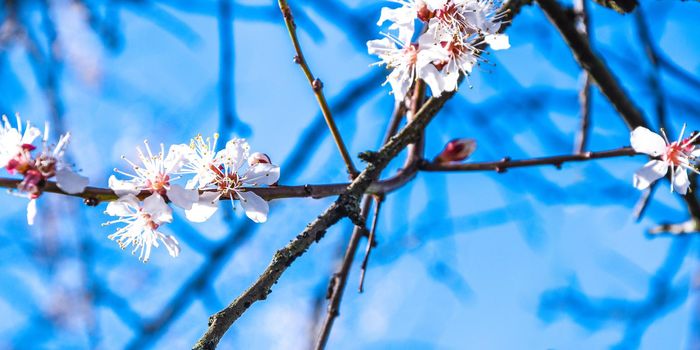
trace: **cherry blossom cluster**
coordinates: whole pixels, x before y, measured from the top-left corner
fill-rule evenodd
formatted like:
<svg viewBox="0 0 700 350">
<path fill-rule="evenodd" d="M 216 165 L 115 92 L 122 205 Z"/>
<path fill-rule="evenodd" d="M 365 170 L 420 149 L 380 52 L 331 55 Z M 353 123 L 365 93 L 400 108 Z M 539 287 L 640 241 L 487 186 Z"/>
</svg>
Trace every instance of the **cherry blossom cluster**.
<svg viewBox="0 0 700 350">
<path fill-rule="evenodd" d="M 389 33 L 383 33 L 384 39 L 367 41 L 369 53 L 379 56 L 380 61 L 374 65 L 383 65 L 392 70 L 386 81 L 391 85 L 393 93 L 397 101 L 404 101 L 416 78 L 421 79 L 429 86 L 433 96 L 440 96 L 443 92 L 456 91 L 460 74 L 469 75 L 474 67 L 482 59 L 479 45 L 485 42 L 495 50 L 506 49 L 510 47 L 507 35 L 499 34 L 502 16 L 498 11 L 498 2 L 491 0 L 391 0 L 401 6 L 397 8 L 383 8 L 377 25 L 381 26 L 390 21 Z M 416 35 L 416 22 L 420 23 L 421 33 Z"/>
<path fill-rule="evenodd" d="M 5 168 L 8 173 L 21 176 L 22 180 L 17 187 L 11 193 L 28 198 L 27 215 L 28 224 L 32 225 L 37 212 L 36 205 L 36 200 L 42 194 L 49 179 L 54 179 L 58 187 L 65 192 L 71 194 L 81 193 L 88 184 L 88 178 L 81 176 L 74 172 L 64 158 L 65 149 L 70 139 L 69 133 L 60 136 L 56 144 L 50 144 L 48 140 L 49 136 L 49 124 L 46 122 L 42 138 L 42 132 L 28 121 L 23 125 L 20 117 L 16 116 L 16 126 L 13 127 L 8 118 L 3 115 L 0 131 L 0 168 Z M 41 146 L 35 145 L 35 141 L 41 138 Z"/>
<path fill-rule="evenodd" d="M 661 129 L 662 135 L 657 134 L 644 127 L 637 127 L 631 132 L 630 141 L 632 146 L 636 152 L 646 154 L 653 158 L 634 174 L 633 183 L 636 188 L 643 190 L 649 187 L 652 183 L 661 178 L 671 171 L 671 191 L 675 191 L 683 195 L 687 194 L 690 184 L 687 169 L 699 174 L 700 173 L 692 163 L 700 156 L 700 148 L 696 147 L 695 143 L 700 133 L 693 133 L 687 139 L 683 136 L 687 125 L 684 124 L 679 137 L 677 141 L 670 142 L 663 129 Z"/>
<path fill-rule="evenodd" d="M 239 200 L 248 218 L 258 223 L 266 222 L 269 206 L 265 200 L 245 187 L 264 185 L 275 185 L 279 180 L 280 168 L 272 164 L 268 156 L 262 153 L 251 153 L 248 143 L 242 139 L 233 139 L 227 142 L 224 149 L 216 150 L 218 135 L 211 138 L 195 137 L 190 144 L 171 145 L 166 153 L 162 143 L 158 152 L 154 154 L 148 142 L 145 142 L 145 152 L 137 146 L 138 162 L 133 162 L 122 156 L 134 172 L 114 170 L 127 179 L 119 179 L 113 175 L 109 178 L 109 186 L 120 198 L 108 204 L 105 213 L 119 218 L 104 224 L 122 223 L 126 224 L 108 237 L 118 242 L 123 249 L 131 245 L 133 254 L 139 251 L 139 259 L 145 262 L 149 259 L 152 247 L 158 247 L 162 242 L 171 256 L 176 257 L 180 250 L 178 242 L 174 236 L 159 232 L 161 225 L 172 222 L 173 217 L 169 202 L 185 211 L 186 218 L 193 222 L 205 222 L 217 211 L 219 199 L 226 195 L 235 209 L 235 199 Z"/>
</svg>

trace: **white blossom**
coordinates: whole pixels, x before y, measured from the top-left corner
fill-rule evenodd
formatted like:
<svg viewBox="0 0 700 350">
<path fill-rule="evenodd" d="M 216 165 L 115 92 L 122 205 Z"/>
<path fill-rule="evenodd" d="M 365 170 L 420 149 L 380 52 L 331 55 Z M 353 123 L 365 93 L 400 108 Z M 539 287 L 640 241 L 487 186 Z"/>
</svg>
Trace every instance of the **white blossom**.
<svg viewBox="0 0 700 350">
<path fill-rule="evenodd" d="M 82 192 L 88 184 L 88 179 L 73 172 L 70 166 L 64 159 L 65 149 L 68 144 L 70 137 L 69 133 L 60 136 L 56 145 L 50 145 L 48 141 L 49 129 L 49 123 L 45 124 L 44 136 L 42 140 L 42 149 L 36 152 L 36 147 L 31 143 L 42 134 L 37 128 L 32 127 L 28 121 L 23 130 L 21 120 L 17 115 L 17 127 L 13 129 L 7 117 L 3 116 L 3 124 L 0 130 L 0 162 L 9 173 L 21 175 L 22 179 L 17 188 L 17 195 L 26 197 L 30 200 L 27 207 L 27 221 L 29 225 L 33 224 L 37 211 L 36 200 L 42 193 L 47 180 L 55 177 L 57 186 L 66 193 L 73 194 Z"/>
<path fill-rule="evenodd" d="M 175 205 L 187 210 L 198 200 L 198 194 L 196 190 L 188 189 L 172 182 L 179 178 L 174 176 L 182 167 L 186 160 L 186 151 L 179 145 L 171 146 L 166 155 L 163 143 L 160 147 L 160 151 L 154 155 L 148 142 L 144 141 L 146 153 L 142 151 L 140 147 L 136 148 L 141 166 L 123 157 L 131 166 L 134 173 L 128 173 L 114 169 L 119 173 L 131 178 L 127 180 L 119 180 L 113 174 L 109 179 L 109 187 L 119 196 L 130 194 L 136 195 L 142 191 L 146 191 L 166 197 Z"/>
<path fill-rule="evenodd" d="M 394 96 L 397 101 L 403 101 L 415 79 L 418 54 L 418 45 L 414 45 L 409 42 L 404 42 L 388 35 L 382 39 L 367 41 L 368 53 L 379 56 L 381 60 L 373 65 L 383 65 L 392 70 L 384 84 L 388 83 L 391 85 Z"/>
<path fill-rule="evenodd" d="M 686 194 L 690 184 L 687 172 L 689 170 L 699 173 L 698 171 L 690 162 L 700 155 L 700 149 L 695 149 L 694 142 L 700 134 L 697 134 L 687 139 L 683 139 L 685 128 L 684 124 L 680 135 L 677 141 L 670 142 L 662 128 L 662 133 L 663 137 L 643 127 L 637 127 L 631 132 L 630 141 L 632 146 L 636 152 L 647 154 L 655 158 L 647 163 L 639 170 L 634 174 L 633 181 L 634 186 L 640 190 L 648 188 L 653 182 L 666 175 L 670 167 L 671 173 L 671 191 L 675 191 L 684 195 Z"/>
<path fill-rule="evenodd" d="M 484 43 L 488 44 L 495 50 L 506 49 L 510 47 L 507 35 L 500 34 L 502 14 L 498 12 L 500 2 L 489 0 L 393 0 L 401 7 L 395 8 L 383 8 L 378 22 L 379 26 L 388 21 L 392 24 L 387 28 L 397 32 L 397 37 L 386 33 L 384 39 L 368 41 L 368 52 L 379 56 L 381 61 L 374 65 L 384 65 L 393 71 L 387 78 L 397 101 L 403 101 L 416 78 L 422 79 L 430 88 L 433 96 L 440 96 L 443 92 L 456 90 L 460 76 L 470 74 L 473 68 L 482 58 L 479 46 Z M 422 21 L 427 28 L 425 32 L 418 37 L 417 43 L 412 43 L 416 20 Z"/>
<path fill-rule="evenodd" d="M 178 241 L 171 235 L 166 235 L 157 230 L 164 224 L 172 222 L 172 211 L 161 196 L 157 193 L 149 196 L 142 203 L 132 194 L 127 194 L 108 204 L 105 214 L 118 217 L 118 219 L 104 223 L 103 226 L 118 223 L 126 224 L 107 237 L 117 242 L 122 249 L 132 245 L 132 255 L 139 251 L 139 261 L 148 262 L 153 247 L 159 247 L 159 242 L 164 244 L 170 256 L 175 257 L 179 255 L 180 250 Z"/>
<path fill-rule="evenodd" d="M 261 158 L 258 154 L 250 155 L 249 144 L 242 139 L 233 139 L 227 143 L 225 148 L 217 153 L 212 163 L 208 168 L 212 174 L 207 174 L 205 178 L 213 178 L 210 182 L 202 185 L 200 180 L 200 189 L 204 191 L 199 200 L 191 209 L 186 211 L 186 215 L 189 220 L 196 222 L 201 222 L 206 220 L 217 211 L 219 198 L 224 195 L 228 196 L 235 207 L 234 199 L 239 199 L 246 214 L 253 222 L 261 223 L 266 221 L 269 208 L 268 203 L 252 191 L 243 190 L 244 186 L 273 185 L 279 180 L 280 170 L 278 166 L 269 163 L 261 162 Z"/>
<path fill-rule="evenodd" d="M 18 114 L 16 117 L 16 127 L 13 128 L 6 115 L 2 115 L 2 126 L 0 129 L 0 168 L 7 167 L 8 163 L 20 153 L 24 149 L 29 148 L 34 149 L 33 143 L 36 138 L 40 136 L 41 131 L 35 127 L 31 126 L 29 121 L 26 122 L 26 126 L 23 128 L 21 119 Z"/>
</svg>

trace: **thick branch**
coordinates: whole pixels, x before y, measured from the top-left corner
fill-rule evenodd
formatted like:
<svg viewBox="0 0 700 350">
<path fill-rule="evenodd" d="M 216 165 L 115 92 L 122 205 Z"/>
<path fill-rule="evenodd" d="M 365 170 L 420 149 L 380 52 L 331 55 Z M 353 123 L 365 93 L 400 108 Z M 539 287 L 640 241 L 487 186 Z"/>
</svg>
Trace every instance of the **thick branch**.
<svg viewBox="0 0 700 350">
<path fill-rule="evenodd" d="M 215 348 L 221 338 L 233 323 L 255 302 L 265 299 L 271 291 L 271 287 L 275 284 L 285 270 L 315 242 L 321 239 L 328 228 L 346 216 L 352 217 L 357 209 L 359 199 L 366 190 L 393 158 L 410 143 L 416 141 L 422 131 L 435 115 L 452 93 L 448 93 L 439 98 L 431 98 L 421 109 L 415 119 L 404 128 L 377 152 L 372 154 L 371 160 L 366 168 L 354 180 L 343 194 L 301 233 L 285 247 L 277 251 L 270 264 L 260 277 L 248 289 L 225 308 L 211 317 L 208 330 L 193 348 L 199 350 Z"/>
<path fill-rule="evenodd" d="M 278 3 L 295 50 L 296 54 L 293 61 L 300 66 L 312 88 L 328 127 L 346 165 L 348 172 L 352 179 L 358 174 L 340 133 L 331 114 L 330 109 L 323 93 L 323 84 L 319 79 L 314 77 L 304 57 L 296 32 L 296 27 L 290 7 L 285 0 L 279 0 Z"/>
</svg>

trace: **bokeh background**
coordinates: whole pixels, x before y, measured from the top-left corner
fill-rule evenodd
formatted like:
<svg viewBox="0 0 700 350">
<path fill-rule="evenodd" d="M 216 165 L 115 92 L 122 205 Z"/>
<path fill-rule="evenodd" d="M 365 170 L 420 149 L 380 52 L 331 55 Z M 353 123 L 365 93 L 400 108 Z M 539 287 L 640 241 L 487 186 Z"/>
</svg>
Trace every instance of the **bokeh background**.
<svg viewBox="0 0 700 350">
<path fill-rule="evenodd" d="M 369 263 L 364 293 L 358 294 L 359 265 L 354 267 L 328 347 L 334 349 L 671 349 L 700 347 L 698 241 L 693 237 L 649 236 L 647 230 L 662 222 L 680 222 L 689 216 L 681 200 L 660 185 L 640 223 L 631 216 L 641 193 L 631 186 L 632 173 L 646 161 L 643 157 L 627 157 L 553 167 L 514 169 L 504 173 L 420 174 L 412 183 L 388 196 L 379 219 L 378 242 Z M 266 152 L 282 169 L 282 184 L 345 182 L 344 168 L 303 74 L 292 61 L 293 50 L 275 1 L 200 0 L 4 1 L 0 12 L 0 111 L 73 132 L 70 157 L 95 186 L 105 186 L 113 167 L 127 168 L 120 155 L 132 156 L 145 138 L 154 143 L 183 143 L 196 134 L 247 137 L 254 151 Z M 145 265 L 106 238 L 115 227 L 102 227 L 104 206 L 86 207 L 77 199 L 47 194 L 42 196 L 36 225 L 25 224 L 25 199 L 3 194 L 0 199 L 0 349 L 182 349 L 191 347 L 206 329 L 208 316 L 222 308 L 258 277 L 276 250 L 288 242 L 334 199 L 290 199 L 271 202 L 270 221 L 257 226 L 225 203 L 214 219 L 204 224 L 189 224 L 177 209 L 175 221 L 164 230 L 179 237 L 183 253 L 174 260 L 161 247 Z M 508 30 L 512 49 L 488 54 L 489 64 L 482 65 L 434 121 L 427 131 L 427 156 L 435 155 L 449 138 L 475 137 L 479 148 L 470 160 L 480 161 L 571 153 L 578 126 L 579 68 L 561 38 L 537 6 L 527 6 Z M 700 3 L 675 1 L 641 1 L 641 14 L 621 15 L 591 3 L 593 43 L 654 126 L 665 115 L 675 136 L 684 121 L 694 130 L 700 127 L 700 32 Z M 375 23 L 385 2 L 366 0 L 291 1 L 305 54 L 314 73 L 322 79 L 332 109 L 353 154 L 379 146 L 394 103 L 381 68 L 368 66 L 376 60 L 366 53 L 366 41 L 380 37 Z M 325 314 L 325 289 L 350 235 L 350 223 L 338 224 L 287 271 L 266 301 L 255 304 L 222 339 L 220 349 L 302 349 L 312 343 L 318 318 Z M 604 96 L 593 90 L 591 151 L 629 145 L 629 133 Z M 649 32 L 653 49 L 661 58 L 654 67 L 645 52 L 641 31 Z M 401 166 L 400 158 L 384 174 L 390 174 Z"/>
</svg>

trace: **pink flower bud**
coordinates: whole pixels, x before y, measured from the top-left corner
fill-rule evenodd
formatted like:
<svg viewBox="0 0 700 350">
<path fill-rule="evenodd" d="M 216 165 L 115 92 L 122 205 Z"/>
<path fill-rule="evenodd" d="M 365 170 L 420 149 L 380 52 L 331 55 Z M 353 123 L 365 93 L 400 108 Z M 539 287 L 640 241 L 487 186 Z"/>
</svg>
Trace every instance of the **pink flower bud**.
<svg viewBox="0 0 700 350">
<path fill-rule="evenodd" d="M 257 164 L 271 164 L 271 160 L 268 155 L 265 154 L 260 152 L 256 152 L 249 156 L 248 160 L 249 166 L 253 166 Z"/>
<path fill-rule="evenodd" d="M 475 151 L 476 147 L 476 141 L 472 139 L 463 138 L 461 139 L 454 139 L 448 142 L 445 146 L 441 152 L 434 160 L 435 163 L 439 163 L 456 162 L 462 161 L 466 159 Z"/>
</svg>

